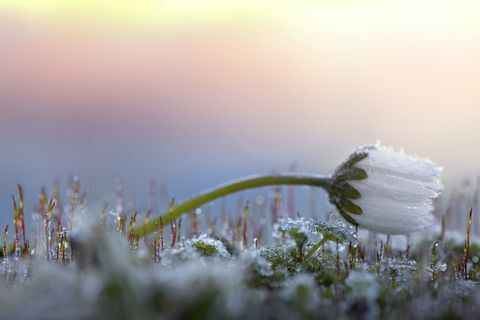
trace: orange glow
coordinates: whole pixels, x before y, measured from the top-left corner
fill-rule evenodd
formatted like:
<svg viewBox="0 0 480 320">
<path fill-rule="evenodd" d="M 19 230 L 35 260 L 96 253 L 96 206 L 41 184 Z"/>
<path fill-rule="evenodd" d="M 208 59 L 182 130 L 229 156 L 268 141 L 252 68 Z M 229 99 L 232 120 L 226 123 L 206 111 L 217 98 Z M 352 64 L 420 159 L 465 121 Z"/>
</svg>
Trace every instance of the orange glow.
<svg viewBox="0 0 480 320">
<path fill-rule="evenodd" d="M 387 144 L 403 146 L 409 151 L 428 155 L 451 170 L 460 172 L 478 169 L 471 155 L 471 146 L 480 144 L 480 136 L 476 127 L 480 120 L 480 3 L 463 1 L 393 1 L 342 2 L 334 1 L 134 1 L 0 0 L 0 32 L 3 39 L 0 43 L 0 113 L 3 122 L 8 123 L 27 114 L 42 121 L 57 117 L 66 122 L 85 123 L 114 127 L 131 126 L 139 137 L 146 135 L 160 136 L 197 146 L 205 139 L 213 146 L 224 146 L 222 139 L 227 139 L 236 151 L 259 155 L 267 145 L 270 153 L 291 159 L 304 159 L 303 163 L 314 164 L 325 147 L 343 154 L 354 146 L 380 138 Z"/>
</svg>

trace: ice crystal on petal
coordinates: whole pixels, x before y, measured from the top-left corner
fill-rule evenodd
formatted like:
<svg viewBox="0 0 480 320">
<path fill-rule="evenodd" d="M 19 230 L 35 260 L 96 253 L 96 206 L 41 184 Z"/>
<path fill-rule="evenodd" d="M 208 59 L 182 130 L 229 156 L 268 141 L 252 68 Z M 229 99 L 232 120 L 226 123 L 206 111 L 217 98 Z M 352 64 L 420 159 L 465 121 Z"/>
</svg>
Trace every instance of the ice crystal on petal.
<svg viewBox="0 0 480 320">
<path fill-rule="evenodd" d="M 341 200 L 334 197 L 332 202 L 344 213 L 348 211 L 353 214 L 348 214 L 347 219 L 351 218 L 359 225 L 369 230 L 387 234 L 405 234 L 421 230 L 430 225 L 433 219 L 432 210 L 433 210 L 432 199 L 438 197 L 442 189 L 442 185 L 439 178 L 442 169 L 427 159 L 416 156 L 407 155 L 403 151 L 397 152 L 391 148 L 387 148 L 377 144 L 360 148 L 352 154 L 368 154 L 353 164 L 356 170 L 361 170 L 367 174 L 366 179 L 354 179 L 348 181 L 350 187 L 359 192 L 361 196 L 356 198 L 351 197 L 346 201 L 353 209 L 360 208 L 357 213 L 351 208 L 342 208 Z M 343 164 L 335 175 L 344 174 L 345 169 Z"/>
</svg>

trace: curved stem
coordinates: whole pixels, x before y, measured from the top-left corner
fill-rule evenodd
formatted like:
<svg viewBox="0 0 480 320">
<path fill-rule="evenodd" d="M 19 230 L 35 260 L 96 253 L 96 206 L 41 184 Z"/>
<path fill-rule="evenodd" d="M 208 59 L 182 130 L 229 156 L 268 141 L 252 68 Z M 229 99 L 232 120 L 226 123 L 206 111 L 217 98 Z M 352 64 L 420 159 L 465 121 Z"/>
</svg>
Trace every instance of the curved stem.
<svg viewBox="0 0 480 320">
<path fill-rule="evenodd" d="M 250 176 L 221 185 L 209 191 L 205 192 L 182 203 L 172 208 L 158 217 L 151 220 L 146 224 L 137 226 L 133 231 L 134 235 L 141 236 L 153 232 L 157 223 L 161 218 L 163 224 L 167 224 L 181 215 L 196 209 L 209 202 L 224 196 L 244 190 L 275 185 L 300 185 L 318 187 L 323 188 L 328 191 L 330 187 L 331 181 L 330 177 L 311 174 L 276 174 L 274 175 L 260 175 Z"/>
</svg>

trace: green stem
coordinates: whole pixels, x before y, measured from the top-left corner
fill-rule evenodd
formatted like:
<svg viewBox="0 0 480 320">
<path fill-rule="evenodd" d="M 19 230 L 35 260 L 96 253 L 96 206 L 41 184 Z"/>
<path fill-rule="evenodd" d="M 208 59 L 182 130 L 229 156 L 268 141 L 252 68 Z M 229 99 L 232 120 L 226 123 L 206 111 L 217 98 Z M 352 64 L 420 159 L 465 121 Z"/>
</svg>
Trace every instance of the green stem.
<svg viewBox="0 0 480 320">
<path fill-rule="evenodd" d="M 326 241 L 331 240 L 328 236 L 326 236 L 321 240 L 306 254 L 304 259 L 306 259 L 313 255 Z"/>
<path fill-rule="evenodd" d="M 137 236 L 143 236 L 154 231 L 157 221 L 162 220 L 163 224 L 167 224 L 183 214 L 196 209 L 209 202 L 224 196 L 244 190 L 267 186 L 280 185 L 298 185 L 318 187 L 323 188 L 328 191 L 330 187 L 331 181 L 330 177 L 311 174 L 306 175 L 302 174 L 280 174 L 276 175 L 260 175 L 250 176 L 221 185 L 213 189 L 188 200 L 172 208 L 158 217 L 149 221 L 148 223 L 136 227 L 133 232 Z"/>
</svg>

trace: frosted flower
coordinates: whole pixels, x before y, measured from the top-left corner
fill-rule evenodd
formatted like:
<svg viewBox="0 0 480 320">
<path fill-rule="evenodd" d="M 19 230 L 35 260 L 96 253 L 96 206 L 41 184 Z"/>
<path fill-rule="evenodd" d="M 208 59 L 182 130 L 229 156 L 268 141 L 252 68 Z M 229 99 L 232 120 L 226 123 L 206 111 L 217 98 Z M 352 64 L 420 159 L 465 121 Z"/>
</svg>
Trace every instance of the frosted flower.
<svg viewBox="0 0 480 320">
<path fill-rule="evenodd" d="M 202 193 L 172 208 L 161 216 L 135 228 L 134 233 L 138 236 L 142 236 L 155 230 L 158 221 L 167 224 L 183 214 L 194 211 L 206 203 L 239 191 L 275 185 L 298 185 L 322 188 L 328 192 L 331 203 L 335 205 L 345 220 L 357 226 L 359 225 L 369 230 L 387 234 L 406 234 L 421 230 L 430 225 L 433 219 L 432 210 L 432 199 L 438 197 L 442 188 L 439 178 L 442 169 L 433 164 L 430 160 L 414 156 L 410 156 L 376 144 L 362 147 L 358 149 L 338 167 L 334 174 L 330 176 L 311 174 L 290 173 L 286 174 L 254 175 L 234 180 Z"/>
<path fill-rule="evenodd" d="M 432 210 L 433 210 L 432 199 L 438 197 L 443 187 L 439 179 L 442 169 L 427 159 L 408 155 L 402 151 L 398 152 L 377 144 L 358 148 L 355 152 L 338 167 L 332 177 L 332 184 L 330 192 L 330 200 L 336 206 L 340 213 L 347 221 L 372 231 L 388 234 L 406 234 L 423 229 L 430 225 L 433 219 Z"/>
</svg>

